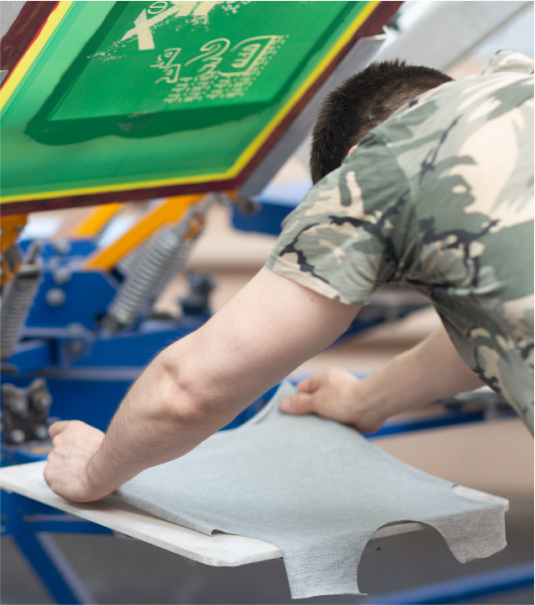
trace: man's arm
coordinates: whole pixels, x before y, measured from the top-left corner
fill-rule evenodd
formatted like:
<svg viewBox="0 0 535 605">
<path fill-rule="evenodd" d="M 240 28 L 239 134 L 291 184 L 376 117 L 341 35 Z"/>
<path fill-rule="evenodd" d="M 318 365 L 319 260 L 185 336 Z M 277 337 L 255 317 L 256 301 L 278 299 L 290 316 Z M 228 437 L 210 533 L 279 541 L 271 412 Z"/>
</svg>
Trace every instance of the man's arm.
<svg viewBox="0 0 535 605">
<path fill-rule="evenodd" d="M 325 348 L 347 329 L 360 308 L 333 301 L 264 268 L 251 282 L 201 328 L 167 348 L 156 357 L 133 386 L 121 404 L 106 434 L 80 422 L 59 422 L 50 427 L 54 448 L 49 456 L 44 478 L 53 490 L 67 499 L 83 502 L 101 498 L 143 470 L 182 456 L 231 420 L 248 405 L 307 359 Z"/>
<path fill-rule="evenodd" d="M 304 414 L 312 412 L 324 417 L 353 425 L 362 432 L 371 433 L 379 429 L 387 418 L 408 409 L 420 407 L 440 398 L 481 387 L 483 384 L 459 356 L 445 329 L 441 327 L 425 340 L 405 353 L 397 356 L 386 365 L 363 380 L 358 380 L 349 373 L 334 368 L 321 372 L 297 385 L 301 393 L 281 401 L 281 409 L 287 413 Z"/>
</svg>

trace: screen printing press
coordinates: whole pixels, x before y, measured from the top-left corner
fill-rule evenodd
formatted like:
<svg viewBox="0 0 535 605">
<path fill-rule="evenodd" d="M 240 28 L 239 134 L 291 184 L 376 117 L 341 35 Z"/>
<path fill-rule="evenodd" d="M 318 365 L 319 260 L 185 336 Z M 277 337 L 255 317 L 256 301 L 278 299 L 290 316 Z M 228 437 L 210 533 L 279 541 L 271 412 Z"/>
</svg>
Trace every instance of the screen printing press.
<svg viewBox="0 0 535 605">
<path fill-rule="evenodd" d="M 78 419 L 105 430 L 124 393 L 157 351 L 201 326 L 210 316 L 211 277 L 204 274 L 189 274 L 189 292 L 180 299 L 180 314 L 155 313 L 153 305 L 171 279 L 185 266 L 190 250 L 203 231 L 209 207 L 220 202 L 229 209 L 235 228 L 278 235 L 281 221 L 306 193 L 310 182 L 267 186 L 309 133 L 319 105 L 328 92 L 372 61 L 383 43 L 382 27 L 394 16 L 401 2 L 260 3 L 246 2 L 23 2 L 2 41 L 2 306 L 1 329 L 2 387 L 2 537 L 12 537 L 57 603 L 93 603 L 48 532 L 126 534 L 208 565 L 235 566 L 281 557 L 281 549 L 258 539 L 220 533 L 209 536 L 154 516 L 112 496 L 87 506 L 68 503 L 51 492 L 41 475 L 50 446 L 46 426 L 55 419 Z M 479 392 L 441 402 L 427 414 L 389 422 L 373 437 L 512 415 L 511 409 L 491 392 Z M 29 211 L 96 206 L 63 238 L 24 237 Z M 395 319 L 423 306 L 421 301 L 379 294 L 348 330 L 349 334 Z M 533 572 L 522 567 L 494 577 L 474 578 L 472 586 L 436 587 L 418 602 L 429 602 L 430 594 L 482 594 L 532 582 Z M 227 428 L 233 429 L 251 421 L 273 396 L 274 388 L 239 415 Z M 134 223 L 110 240 L 109 236 L 134 200 L 144 203 Z M 422 523 L 408 522 L 379 528 L 373 540 L 424 528 Z M 463 497 L 507 508 L 505 500 L 459 487 Z M 99 92 L 106 85 L 105 103 Z"/>
</svg>

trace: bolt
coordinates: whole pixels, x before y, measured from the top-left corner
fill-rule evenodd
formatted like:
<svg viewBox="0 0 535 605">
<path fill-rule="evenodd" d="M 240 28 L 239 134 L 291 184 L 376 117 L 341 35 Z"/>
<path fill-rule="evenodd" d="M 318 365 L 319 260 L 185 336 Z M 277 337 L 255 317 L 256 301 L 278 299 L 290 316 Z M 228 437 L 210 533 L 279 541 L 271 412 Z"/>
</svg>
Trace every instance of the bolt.
<svg viewBox="0 0 535 605">
<path fill-rule="evenodd" d="M 59 267 L 53 274 L 53 278 L 54 282 L 58 285 L 62 285 L 67 283 L 71 280 L 72 276 L 71 270 L 66 267 Z"/>
<path fill-rule="evenodd" d="M 38 440 L 44 441 L 44 440 L 48 439 L 48 430 L 46 426 L 44 425 L 39 425 L 33 428 L 33 432 L 35 436 Z"/>
<path fill-rule="evenodd" d="M 32 382 L 28 389 L 28 395 L 33 408 L 39 411 L 46 411 L 52 402 L 52 397 L 48 391 L 46 381 L 39 377 Z"/>
<path fill-rule="evenodd" d="M 15 397 L 9 399 L 7 403 L 8 407 L 13 414 L 18 415 L 22 415 L 26 413 L 28 409 L 26 398 L 23 393 L 18 393 Z"/>
<path fill-rule="evenodd" d="M 76 323 L 72 323 L 67 326 L 67 330 L 70 336 L 76 335 L 83 336 L 86 332 L 86 328 L 81 324 Z"/>
<path fill-rule="evenodd" d="M 68 342 L 68 347 L 71 353 L 76 354 L 82 353 L 84 349 L 85 345 L 84 341 L 78 340 L 74 340 L 69 343 Z"/>
<path fill-rule="evenodd" d="M 46 381 L 42 378 L 37 378 L 32 381 L 33 382 L 29 385 L 28 392 L 30 396 L 40 390 L 45 389 L 46 389 Z"/>
<path fill-rule="evenodd" d="M 51 395 L 47 391 L 43 391 L 35 394 L 31 398 L 32 404 L 34 408 L 39 411 L 44 411 L 48 409 L 52 403 L 52 399 Z"/>
<path fill-rule="evenodd" d="M 53 241 L 52 244 L 53 250 L 58 254 L 66 255 L 70 253 L 71 249 L 71 242 L 67 239 L 61 238 Z"/>
<path fill-rule="evenodd" d="M 13 429 L 9 434 L 9 440 L 10 442 L 15 444 L 19 444 L 23 443 L 26 439 L 26 437 L 25 432 L 20 429 Z"/>
<path fill-rule="evenodd" d="M 46 293 L 45 298 L 48 305 L 54 307 L 58 307 L 64 304 L 66 297 L 64 291 L 59 288 L 50 288 Z"/>
<path fill-rule="evenodd" d="M 12 384 L 3 384 L 1 387 L 1 391 L 3 399 L 7 400 L 9 398 L 14 396 L 17 392 L 17 388 Z"/>
<path fill-rule="evenodd" d="M 123 330 L 125 326 L 118 321 L 111 317 L 105 316 L 102 321 L 102 326 L 105 330 L 111 334 L 115 334 Z"/>
</svg>

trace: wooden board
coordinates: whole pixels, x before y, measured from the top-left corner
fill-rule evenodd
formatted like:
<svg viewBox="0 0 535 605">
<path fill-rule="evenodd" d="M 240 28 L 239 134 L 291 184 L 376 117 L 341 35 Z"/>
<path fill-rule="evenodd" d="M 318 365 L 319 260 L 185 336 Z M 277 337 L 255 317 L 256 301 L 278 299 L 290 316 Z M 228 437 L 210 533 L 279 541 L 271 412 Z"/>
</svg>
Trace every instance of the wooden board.
<svg viewBox="0 0 535 605">
<path fill-rule="evenodd" d="M 63 2 L 27 3 L 37 6 L 31 11 L 25 7 L 1 43 L 9 73 L 2 85 L 2 210 L 8 213 L 208 191 L 228 190 L 242 185 L 360 38 L 377 34 L 395 12 L 401 2 L 226 2 Z"/>
<path fill-rule="evenodd" d="M 0 469 L 0 488 L 17 493 L 126 535 L 146 542 L 196 561 L 213 566 L 228 566 L 233 567 L 282 557 L 282 552 L 278 547 L 256 539 L 216 532 L 213 536 L 208 536 L 187 528 L 168 522 L 144 512 L 111 495 L 98 502 L 81 504 L 69 502 L 52 492 L 44 480 L 43 473 L 46 461 L 11 466 Z M 373 540 L 427 528 L 425 524 L 409 522 L 389 525 L 381 528 L 372 536 Z M 509 506 L 507 500 L 461 486 L 455 486 L 454 490 L 466 497 Z"/>
</svg>

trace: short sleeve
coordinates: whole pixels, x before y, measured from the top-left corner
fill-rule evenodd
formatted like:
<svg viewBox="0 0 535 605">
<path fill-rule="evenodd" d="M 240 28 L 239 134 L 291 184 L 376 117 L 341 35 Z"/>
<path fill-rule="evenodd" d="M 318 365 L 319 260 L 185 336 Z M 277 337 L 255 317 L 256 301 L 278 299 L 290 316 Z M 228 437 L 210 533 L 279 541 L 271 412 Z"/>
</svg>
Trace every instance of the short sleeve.
<svg viewBox="0 0 535 605">
<path fill-rule="evenodd" d="M 369 302 L 369 297 L 380 284 L 392 281 L 402 281 L 404 273 L 414 261 L 417 242 L 417 225 L 408 180 L 387 147 L 377 135 L 371 134 L 365 137 L 357 149 L 347 157 L 341 167 L 328 175 L 314 187 L 283 223 L 283 229 L 276 246 L 267 263 L 268 268 L 324 296 L 347 304 L 364 305 Z"/>
<path fill-rule="evenodd" d="M 493 55 L 489 62 L 481 72 L 481 75 L 487 75 L 499 73 L 508 73 L 533 74 L 534 70 L 534 62 L 533 58 L 512 50 L 502 50 Z"/>
</svg>

